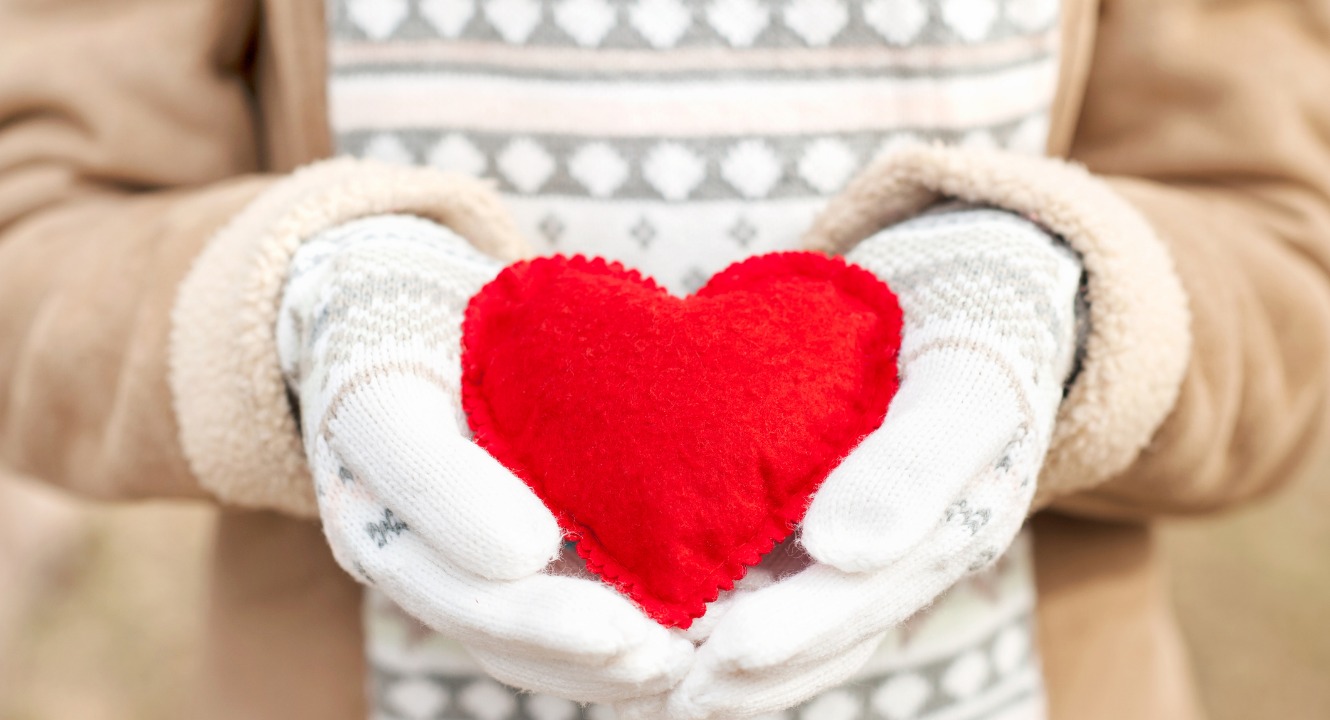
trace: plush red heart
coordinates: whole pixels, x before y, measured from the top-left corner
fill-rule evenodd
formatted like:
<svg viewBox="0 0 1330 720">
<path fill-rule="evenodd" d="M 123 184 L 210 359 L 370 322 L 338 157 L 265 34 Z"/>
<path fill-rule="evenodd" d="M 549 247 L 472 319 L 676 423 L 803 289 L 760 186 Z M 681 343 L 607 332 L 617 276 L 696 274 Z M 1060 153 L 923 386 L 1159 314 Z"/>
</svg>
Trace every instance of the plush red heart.
<svg viewBox="0 0 1330 720">
<path fill-rule="evenodd" d="M 470 301 L 463 330 L 463 404 L 477 442 L 531 486 L 559 520 L 591 570 L 633 599 L 661 624 L 686 627 L 794 527 L 818 485 L 861 438 L 880 424 L 896 388 L 901 315 L 895 296 L 877 277 L 842 260 L 812 253 L 781 253 L 755 257 L 727 268 L 691 297 L 679 299 L 632 270 L 598 259 L 556 256 L 520 262 L 505 269 Z"/>
</svg>

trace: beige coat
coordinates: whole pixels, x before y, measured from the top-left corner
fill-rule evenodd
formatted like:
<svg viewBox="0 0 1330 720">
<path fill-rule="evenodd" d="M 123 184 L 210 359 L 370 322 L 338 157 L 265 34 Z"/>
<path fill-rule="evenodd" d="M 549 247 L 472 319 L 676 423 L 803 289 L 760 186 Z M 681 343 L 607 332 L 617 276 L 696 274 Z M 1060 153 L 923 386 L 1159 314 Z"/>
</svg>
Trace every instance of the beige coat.
<svg viewBox="0 0 1330 720">
<path fill-rule="evenodd" d="M 194 498 L 222 504 L 213 568 L 207 718 L 365 718 L 358 587 L 334 565 L 316 523 L 298 438 L 277 370 L 271 328 L 286 260 L 299 239 L 331 223 L 379 211 L 415 212 L 449 223 L 490 253 L 515 258 L 523 244 L 484 184 L 425 171 L 340 160 L 290 172 L 331 152 L 325 109 L 324 29 L 318 0 L 0 0 L 0 472 L 40 479 L 95 498 Z M 1089 168 L 960 150 L 923 150 L 875 167 L 830 208 L 808 239 L 813 246 L 843 249 L 873 227 L 943 195 L 967 197 L 1035 215 L 1082 252 L 1089 275 L 1092 331 L 1085 364 L 1059 416 L 1055 444 L 1039 486 L 1041 511 L 1035 518 L 1041 642 L 1055 720 L 1184 719 L 1198 714 L 1146 520 L 1159 514 L 1208 512 L 1250 500 L 1299 475 L 1317 459 L 1330 425 L 1330 11 L 1313 1 L 1067 0 L 1061 77 L 1049 150 Z"/>
</svg>

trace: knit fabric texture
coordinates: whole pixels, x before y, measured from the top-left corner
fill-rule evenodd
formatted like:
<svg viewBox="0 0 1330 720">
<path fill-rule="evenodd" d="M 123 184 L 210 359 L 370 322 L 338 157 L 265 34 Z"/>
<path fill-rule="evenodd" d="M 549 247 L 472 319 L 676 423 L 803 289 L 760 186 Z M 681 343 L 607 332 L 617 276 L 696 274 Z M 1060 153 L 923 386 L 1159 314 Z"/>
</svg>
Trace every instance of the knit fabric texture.
<svg viewBox="0 0 1330 720">
<path fill-rule="evenodd" d="M 887 633 L 874 653 L 848 681 L 795 708 L 772 713 L 768 717 L 790 720 L 915 720 L 952 716 L 969 720 L 1031 720 L 1044 716 L 1039 660 L 1033 646 L 1035 596 L 1029 578 L 1033 571 L 1029 537 L 1022 536 L 996 564 L 958 583 L 934 607 Z M 369 591 L 364 609 L 374 717 L 396 720 L 461 718 L 479 720 L 617 720 L 614 707 L 604 703 L 579 704 L 545 692 L 518 692 L 492 679 L 459 642 L 426 627 L 374 588 Z M 770 583 L 774 578 L 765 563 L 746 575 L 743 584 Z"/>
<path fill-rule="evenodd" d="M 329 0 L 330 121 L 340 152 L 398 163 L 428 165 L 492 179 L 519 226 L 538 254 L 579 253 L 623 262 L 680 296 L 697 289 L 719 270 L 750 255 L 795 249 L 821 207 L 858 171 L 882 153 L 919 141 L 1042 153 L 1057 69 L 1058 6 L 1055 0 L 453 0 Z M 782 713 L 832 720 L 855 718 L 980 717 L 1003 710 L 1013 717 L 1037 717 L 1037 687 L 988 669 L 985 646 L 939 641 L 927 633 L 900 647 L 885 642 L 878 684 L 907 700 L 869 702 L 869 690 L 849 684 Z M 441 689 L 485 687 L 413 715 L 391 703 L 460 667 L 448 660 L 387 651 L 370 623 L 371 660 L 412 655 L 410 670 L 376 665 L 378 711 L 386 717 L 521 717 L 533 700 L 471 680 Z M 1033 581 L 1025 565 L 1012 565 L 1019 580 L 995 586 L 975 603 L 940 599 L 928 613 L 961 634 L 1031 630 L 998 611 L 1006 592 Z M 965 661 L 985 682 L 917 684 L 913 679 L 946 658 Z M 536 701 L 560 719 L 562 704 Z"/>
<path fill-rule="evenodd" d="M 814 563 L 770 587 L 738 596 L 718 619 L 683 682 L 662 701 L 668 717 L 691 720 L 750 717 L 784 709 L 847 679 L 872 655 L 881 635 L 925 609 L 966 574 L 982 569 L 1004 554 L 1028 515 L 1075 349 L 1074 307 L 1082 269 L 1075 255 L 1033 223 L 1000 210 L 972 209 L 928 214 L 885 229 L 857 246 L 846 257 L 892 284 L 906 313 L 900 359 L 901 386 L 883 423 L 840 462 L 815 493 L 801 527 L 800 542 Z M 658 716 L 661 709 L 644 702 L 643 718 Z"/>
<path fill-rule="evenodd" d="M 902 145 L 935 142 L 1043 154 L 1057 67 L 1057 0 L 383 0 L 379 2 L 329 0 L 330 122 L 340 152 L 405 164 L 420 164 L 491 178 L 536 253 L 579 253 L 613 259 L 645 272 L 678 295 L 697 289 L 719 270 L 749 255 L 795 248 L 822 205 L 873 159 Z"/>
<path fill-rule="evenodd" d="M 621 594 L 600 582 L 559 572 L 551 564 L 564 544 L 554 517 L 529 488 L 470 439 L 460 407 L 459 362 L 462 315 L 469 298 L 499 271 L 500 265 L 439 224 L 413 217 L 377 216 L 335 227 L 308 240 L 294 254 L 277 326 L 280 364 L 300 402 L 303 436 L 325 534 L 338 564 L 360 582 L 376 587 L 425 623 L 465 642 L 471 654 L 502 680 L 531 690 L 553 690 L 578 701 L 616 701 L 652 688 L 659 693 L 675 683 L 690 661 L 693 647 L 650 619 Z"/>
<path fill-rule="evenodd" d="M 418 431 L 462 435 L 466 424 L 458 412 L 460 316 L 471 294 L 499 271 L 499 264 L 434 223 L 403 216 L 357 221 L 333 228 L 304 243 L 293 256 L 277 326 L 279 356 L 286 381 L 300 400 L 302 435 L 311 463 L 322 522 L 339 562 L 364 582 L 374 578 L 371 550 L 386 548 L 413 525 L 419 533 L 438 533 L 437 542 L 462 557 L 471 570 L 499 577 L 521 576 L 526 570 L 520 557 L 502 558 L 492 551 L 504 545 L 458 532 L 457 498 L 427 503 L 422 498 L 446 496 L 448 489 L 426 479 L 448 474 L 448 469 L 425 467 L 408 438 L 390 437 L 401 426 L 392 415 L 410 416 L 413 408 L 419 412 L 414 424 L 438 426 Z M 415 390 L 415 404 L 360 414 L 351 410 L 373 392 L 397 384 Z M 515 533 L 509 544 L 548 545 L 534 569 L 550 556 L 559 540 L 549 543 L 550 526 L 505 527 Z M 383 453 L 392 462 L 386 467 L 375 467 L 357 441 L 362 436 L 393 443 Z M 430 398 L 425 388 L 438 392 L 450 417 L 432 417 L 439 412 L 420 400 Z M 523 504 L 538 517 L 539 501 L 520 492 L 499 499 Z"/>
</svg>

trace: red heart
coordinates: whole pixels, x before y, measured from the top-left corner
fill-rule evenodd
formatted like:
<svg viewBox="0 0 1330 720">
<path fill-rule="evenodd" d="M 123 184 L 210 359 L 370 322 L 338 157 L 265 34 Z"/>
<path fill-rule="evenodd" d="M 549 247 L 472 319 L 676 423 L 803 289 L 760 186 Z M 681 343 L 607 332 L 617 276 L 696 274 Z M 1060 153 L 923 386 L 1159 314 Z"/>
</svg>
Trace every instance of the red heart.
<svg viewBox="0 0 1330 720">
<path fill-rule="evenodd" d="M 477 442 L 529 484 L 557 517 L 591 570 L 639 603 L 659 623 L 684 628 L 802 519 L 812 492 L 859 440 L 879 425 L 896 390 L 901 314 L 893 293 L 871 273 L 838 259 L 811 253 L 782 253 L 755 257 L 727 268 L 691 297 L 679 299 L 635 272 L 599 259 L 550 257 L 521 262 L 506 268 L 470 301 L 463 330 L 463 403 Z"/>
</svg>

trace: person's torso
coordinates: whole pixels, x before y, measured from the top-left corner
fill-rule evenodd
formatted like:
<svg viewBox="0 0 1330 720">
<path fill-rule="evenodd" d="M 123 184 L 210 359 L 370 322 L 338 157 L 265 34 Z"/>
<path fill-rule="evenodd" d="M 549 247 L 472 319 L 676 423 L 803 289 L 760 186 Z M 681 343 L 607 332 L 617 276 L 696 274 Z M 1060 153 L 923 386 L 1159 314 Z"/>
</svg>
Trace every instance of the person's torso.
<svg viewBox="0 0 1330 720">
<path fill-rule="evenodd" d="M 1043 152 L 1058 68 L 1057 0 L 329 0 L 329 116 L 337 152 L 490 177 L 536 253 L 590 254 L 619 260 L 683 295 L 721 268 L 748 255 L 794 248 L 820 208 L 872 159 L 905 142 L 941 142 Z M 1027 543 L 1021 541 L 995 571 L 965 582 L 889 638 L 854 682 L 823 694 L 790 713 L 809 719 L 1043 717 L 1038 668 L 1032 649 L 1034 583 Z M 564 720 L 607 713 L 542 696 L 515 694 L 485 678 L 457 645 L 422 630 L 373 593 L 366 617 L 375 706 L 382 717 Z"/>
<path fill-rule="evenodd" d="M 433 0 L 337 0 L 329 6 L 329 113 L 337 152 L 434 167 L 492 178 L 537 253 L 583 253 L 617 259 L 656 278 L 676 293 L 694 289 L 720 268 L 748 255 L 793 248 L 824 202 L 875 157 L 904 142 L 942 142 L 1043 152 L 1057 73 L 1057 0 Z"/>
</svg>

